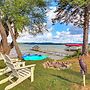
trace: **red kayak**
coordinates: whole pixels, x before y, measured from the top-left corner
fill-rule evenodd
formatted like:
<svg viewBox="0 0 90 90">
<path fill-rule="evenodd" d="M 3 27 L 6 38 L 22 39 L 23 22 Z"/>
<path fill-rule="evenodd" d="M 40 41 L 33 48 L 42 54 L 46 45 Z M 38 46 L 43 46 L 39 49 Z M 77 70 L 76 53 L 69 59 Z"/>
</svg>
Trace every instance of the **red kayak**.
<svg viewBox="0 0 90 90">
<path fill-rule="evenodd" d="M 82 44 L 65 44 L 65 46 L 69 46 L 69 47 L 73 46 L 77 46 L 78 47 L 82 46 Z"/>
</svg>

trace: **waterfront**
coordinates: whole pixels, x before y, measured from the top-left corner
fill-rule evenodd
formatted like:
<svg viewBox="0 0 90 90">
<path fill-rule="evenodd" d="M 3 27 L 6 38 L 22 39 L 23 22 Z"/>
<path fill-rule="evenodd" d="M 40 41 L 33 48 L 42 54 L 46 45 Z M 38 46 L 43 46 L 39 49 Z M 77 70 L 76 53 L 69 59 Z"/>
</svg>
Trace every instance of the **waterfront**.
<svg viewBox="0 0 90 90">
<path fill-rule="evenodd" d="M 73 54 L 74 52 L 67 51 L 65 50 L 66 46 L 64 45 L 54 45 L 48 44 L 50 45 L 45 44 L 47 45 L 33 44 L 19 44 L 19 47 L 23 55 L 24 54 L 36 54 L 47 55 L 49 58 L 57 60 L 63 59 L 65 56 Z M 35 51 L 31 50 L 33 46 L 34 46 L 37 45 L 41 48 L 39 49 L 43 52 Z M 13 49 L 10 54 L 10 56 L 18 57 L 17 56 L 15 50 L 16 49 Z"/>
</svg>

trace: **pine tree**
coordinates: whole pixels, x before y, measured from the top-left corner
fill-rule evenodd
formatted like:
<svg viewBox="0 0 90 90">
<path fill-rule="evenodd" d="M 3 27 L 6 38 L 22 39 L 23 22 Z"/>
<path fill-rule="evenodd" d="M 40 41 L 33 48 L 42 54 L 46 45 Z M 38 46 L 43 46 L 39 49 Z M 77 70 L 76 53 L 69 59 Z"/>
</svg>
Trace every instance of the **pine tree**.
<svg viewBox="0 0 90 90">
<path fill-rule="evenodd" d="M 83 28 L 83 41 L 82 54 L 87 55 L 88 55 L 88 37 L 89 27 L 90 13 L 90 0 L 56 0 L 57 3 L 58 1 L 58 6 L 56 11 L 55 12 L 57 13 L 56 18 L 53 19 L 53 22 L 58 21 L 61 23 L 66 23 L 67 24 L 72 23 L 72 24 Z"/>
</svg>

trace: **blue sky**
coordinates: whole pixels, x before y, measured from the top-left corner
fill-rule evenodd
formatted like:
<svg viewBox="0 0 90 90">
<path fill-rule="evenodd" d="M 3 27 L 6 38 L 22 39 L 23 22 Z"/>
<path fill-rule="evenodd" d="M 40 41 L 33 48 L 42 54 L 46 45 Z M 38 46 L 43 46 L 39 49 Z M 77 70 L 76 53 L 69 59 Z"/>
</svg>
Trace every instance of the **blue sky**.
<svg viewBox="0 0 90 90">
<path fill-rule="evenodd" d="M 29 34 L 27 33 L 29 32 L 22 32 L 24 33 L 20 34 L 20 37 L 16 40 L 19 42 L 42 42 L 40 43 L 44 42 L 48 42 L 59 43 L 82 43 L 82 37 L 83 37 L 82 33 L 82 29 L 74 26 L 71 24 L 65 25 L 67 24 L 61 24 L 57 23 L 54 25 L 52 25 L 52 23 L 51 19 L 55 17 L 55 13 L 54 12 L 56 8 L 55 4 L 56 5 L 55 1 L 54 3 L 53 1 L 48 8 L 47 11 L 46 15 L 47 17 L 47 27 L 49 31 L 50 32 L 44 32 L 43 36 L 42 34 L 41 36 L 40 34 L 36 36 L 36 37 Z M 90 36 L 89 38 L 89 43 L 90 41 Z"/>
</svg>

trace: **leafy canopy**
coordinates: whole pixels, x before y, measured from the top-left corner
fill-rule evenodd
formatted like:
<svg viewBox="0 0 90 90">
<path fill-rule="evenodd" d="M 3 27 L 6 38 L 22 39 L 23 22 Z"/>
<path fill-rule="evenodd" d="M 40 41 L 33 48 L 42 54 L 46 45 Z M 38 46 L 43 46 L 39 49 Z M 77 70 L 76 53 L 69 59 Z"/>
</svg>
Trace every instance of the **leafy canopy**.
<svg viewBox="0 0 90 90">
<path fill-rule="evenodd" d="M 88 12 L 90 15 L 90 0 L 58 0 L 57 10 L 54 12 L 57 13 L 56 16 L 57 17 L 53 19 L 53 22 L 58 21 L 60 21 L 60 23 L 64 23 L 68 24 L 69 23 L 73 23 L 73 24 L 78 26 L 82 26 L 84 21 L 84 13 L 85 9 L 84 11 L 85 7 L 88 7 Z"/>
<path fill-rule="evenodd" d="M 13 22 L 18 30 L 20 31 L 21 30 L 26 26 L 30 26 L 29 25 L 33 26 L 33 24 L 37 24 L 38 22 L 38 24 L 44 22 L 45 20 L 45 11 L 44 13 L 46 5 L 44 0 L 33 0 L 35 1 L 31 0 L 2 0 L 0 1 L 1 7 L 0 5 L 0 10 L 2 14 L 2 19 L 3 21 L 7 21 L 8 20 L 9 22 Z"/>
</svg>

